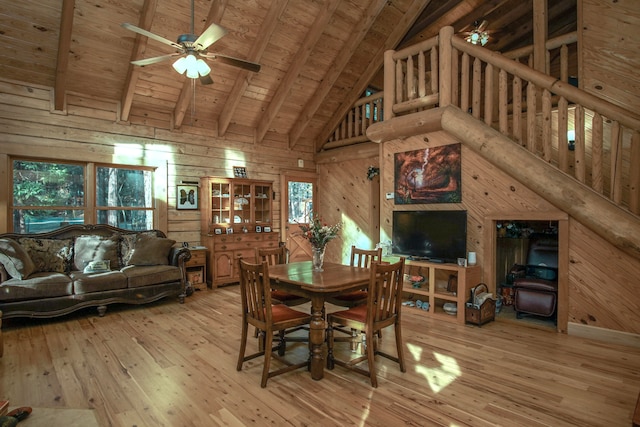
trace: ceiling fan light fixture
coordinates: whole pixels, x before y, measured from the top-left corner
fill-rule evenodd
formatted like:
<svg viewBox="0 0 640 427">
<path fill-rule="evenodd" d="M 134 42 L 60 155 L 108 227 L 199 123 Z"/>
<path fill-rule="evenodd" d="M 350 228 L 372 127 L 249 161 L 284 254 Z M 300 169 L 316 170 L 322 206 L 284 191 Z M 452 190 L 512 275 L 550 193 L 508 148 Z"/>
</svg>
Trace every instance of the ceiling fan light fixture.
<svg viewBox="0 0 640 427">
<path fill-rule="evenodd" d="M 173 68 L 180 74 L 184 74 L 187 69 L 186 57 L 181 57 L 173 63 Z"/>
<path fill-rule="evenodd" d="M 208 75 L 211 71 L 210 67 L 208 65 L 204 60 L 200 59 L 199 58 L 196 62 L 197 70 L 200 76 L 204 77 L 204 76 Z"/>
</svg>

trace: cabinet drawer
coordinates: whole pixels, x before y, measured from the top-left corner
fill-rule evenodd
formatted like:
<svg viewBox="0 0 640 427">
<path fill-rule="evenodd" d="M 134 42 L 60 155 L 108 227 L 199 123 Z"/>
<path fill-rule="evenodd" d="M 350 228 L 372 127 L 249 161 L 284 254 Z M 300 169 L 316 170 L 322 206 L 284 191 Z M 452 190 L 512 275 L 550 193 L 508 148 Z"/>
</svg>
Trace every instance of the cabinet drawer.
<svg viewBox="0 0 640 427">
<path fill-rule="evenodd" d="M 215 244 L 223 243 L 228 244 L 228 243 L 249 242 L 258 242 L 263 240 L 263 235 L 258 233 L 235 233 L 235 234 L 215 236 Z"/>
<path fill-rule="evenodd" d="M 206 252 L 204 251 L 191 251 L 191 259 L 184 264 L 188 267 L 188 266 L 197 265 L 201 265 L 205 264 L 206 260 Z"/>
<path fill-rule="evenodd" d="M 224 251 L 237 250 L 252 249 L 258 246 L 262 247 L 262 242 L 258 245 L 256 243 L 258 242 L 240 241 L 235 242 L 217 242 L 214 246 L 214 251 Z"/>
</svg>

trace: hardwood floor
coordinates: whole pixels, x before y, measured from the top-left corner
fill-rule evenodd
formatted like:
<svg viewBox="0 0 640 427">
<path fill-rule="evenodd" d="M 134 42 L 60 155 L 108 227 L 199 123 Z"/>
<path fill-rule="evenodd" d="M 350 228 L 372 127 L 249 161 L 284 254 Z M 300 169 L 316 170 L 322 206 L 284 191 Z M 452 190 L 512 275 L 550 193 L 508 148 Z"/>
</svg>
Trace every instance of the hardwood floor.
<svg viewBox="0 0 640 427">
<path fill-rule="evenodd" d="M 144 307 L 112 306 L 102 319 L 92 309 L 54 320 L 9 319 L 3 323 L 4 355 L 0 360 L 0 399 L 10 399 L 10 408 L 27 405 L 31 407 L 93 409 L 101 426 L 174 426 L 257 425 L 388 426 L 400 424 L 434 426 L 629 426 L 640 387 L 640 350 L 558 334 L 546 328 L 527 327 L 511 322 L 494 321 L 480 328 L 433 320 L 406 309 L 402 314 L 407 373 L 401 373 L 395 363 L 380 357 L 377 361 L 379 388 L 372 389 L 367 378 L 339 367 L 326 372 L 322 381 L 313 381 L 304 369 L 270 379 L 266 389 L 260 389 L 261 358 L 246 363 L 242 372 L 235 369 L 240 336 L 239 291 L 237 285 L 194 293 L 184 305 L 168 300 Z M 288 356 L 306 358 L 306 344 L 291 343 Z M 393 346 L 393 330 L 384 331 L 382 345 Z"/>
</svg>

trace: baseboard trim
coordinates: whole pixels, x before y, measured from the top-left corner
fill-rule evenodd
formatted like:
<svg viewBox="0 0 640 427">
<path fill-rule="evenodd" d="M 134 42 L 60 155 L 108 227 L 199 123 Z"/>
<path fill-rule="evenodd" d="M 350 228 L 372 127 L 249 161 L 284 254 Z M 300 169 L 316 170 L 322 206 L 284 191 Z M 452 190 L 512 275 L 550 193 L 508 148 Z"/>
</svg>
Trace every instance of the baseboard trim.
<svg viewBox="0 0 640 427">
<path fill-rule="evenodd" d="M 592 339 L 609 343 L 628 346 L 636 348 L 640 348 L 640 334 L 636 334 L 608 329 L 592 326 L 574 323 L 569 322 L 567 330 L 568 335 L 578 336 L 584 338 Z"/>
</svg>

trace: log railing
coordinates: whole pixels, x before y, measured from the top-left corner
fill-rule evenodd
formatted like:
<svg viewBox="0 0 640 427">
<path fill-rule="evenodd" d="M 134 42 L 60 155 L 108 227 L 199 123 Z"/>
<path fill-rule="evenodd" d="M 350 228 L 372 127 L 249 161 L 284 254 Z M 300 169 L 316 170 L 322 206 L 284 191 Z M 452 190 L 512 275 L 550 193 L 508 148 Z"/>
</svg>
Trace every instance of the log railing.
<svg viewBox="0 0 640 427">
<path fill-rule="evenodd" d="M 452 56 L 460 56 L 459 69 L 452 69 L 452 76 L 460 75 L 462 79 L 459 97 L 451 101 L 465 111 L 471 98 L 471 114 L 527 148 L 531 152 L 549 162 L 619 205 L 626 207 L 634 213 L 640 213 L 639 197 L 640 183 L 630 165 L 640 163 L 640 117 L 620 107 L 572 86 L 564 81 L 539 72 L 499 54 L 465 42 L 458 37 L 451 37 Z M 572 144 L 568 139 L 570 129 L 575 136 Z M 552 100 L 554 96 L 558 99 L 556 107 Z M 493 115 L 497 109 L 497 121 Z"/>
<path fill-rule="evenodd" d="M 359 99 L 348 112 L 323 147 L 325 149 L 335 148 L 355 143 L 368 141 L 366 134 L 366 129 L 374 123 L 379 122 L 383 120 L 383 105 L 382 100 L 385 92 L 378 92 L 363 98 Z"/>
<path fill-rule="evenodd" d="M 568 84 L 567 45 L 574 42 L 572 34 L 553 41 L 546 47 L 560 51 L 560 76 L 554 77 L 537 71 L 502 54 L 468 43 L 453 34 L 452 27 L 444 27 L 437 37 L 399 51 L 385 52 L 385 68 L 384 119 L 388 120 L 396 116 L 439 106 L 454 105 L 492 127 L 533 153 L 634 214 L 640 214 L 640 138 L 640 116 Z M 518 59 L 529 54 L 524 50 L 509 55 Z M 573 142 L 569 141 L 569 135 L 575 135 Z"/>
</svg>

